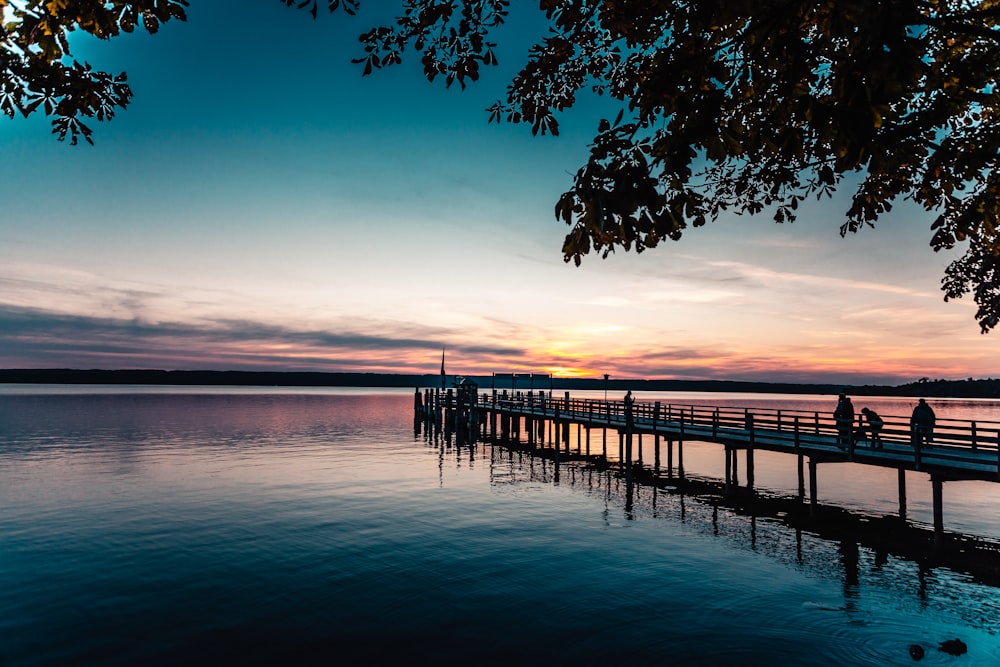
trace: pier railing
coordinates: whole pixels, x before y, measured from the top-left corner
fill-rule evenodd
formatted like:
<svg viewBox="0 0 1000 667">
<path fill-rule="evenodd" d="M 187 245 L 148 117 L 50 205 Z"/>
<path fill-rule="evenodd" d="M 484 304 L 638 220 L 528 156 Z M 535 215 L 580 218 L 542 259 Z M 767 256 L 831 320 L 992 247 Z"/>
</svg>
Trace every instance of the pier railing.
<svg viewBox="0 0 1000 667">
<path fill-rule="evenodd" d="M 700 441 L 725 445 L 725 495 L 738 488 L 737 453 L 745 453 L 746 488 L 754 488 L 754 451 L 760 449 L 796 455 L 799 499 L 804 499 L 806 461 L 808 465 L 810 518 L 817 513 L 817 464 L 850 462 L 896 469 L 900 519 L 906 520 L 906 479 L 908 470 L 928 473 L 931 482 L 935 546 L 943 541 L 943 486 L 946 481 L 969 480 L 1000 482 L 1000 421 L 937 419 L 931 433 L 918 431 L 907 416 L 885 415 L 876 439 L 863 413 L 846 424 L 829 412 L 679 403 L 571 398 L 568 392 L 559 398 L 543 392 L 494 392 L 480 394 L 463 384 L 457 391 L 417 390 L 414 401 L 415 415 L 438 427 L 466 429 L 473 442 L 479 430 L 504 442 L 521 444 L 521 433 L 527 434 L 526 448 L 550 453 L 558 464 L 563 451 L 572 457 L 571 430 L 575 425 L 578 458 L 613 461 L 607 447 L 607 430 L 617 431 L 619 443 L 617 458 L 630 485 L 635 471 L 644 472 L 642 434 L 654 435 L 652 478 L 659 479 L 661 467 L 661 445 L 665 438 L 667 478 L 674 476 L 673 453 L 676 447 L 678 477 L 684 479 L 683 448 L 685 441 Z M 601 454 L 591 455 L 591 429 L 601 429 Z M 633 435 L 638 435 L 638 447 L 633 449 Z"/>
<path fill-rule="evenodd" d="M 927 442 L 917 437 L 908 416 L 882 415 L 883 426 L 879 433 L 882 447 L 875 449 L 869 426 L 861 414 L 849 425 L 839 424 L 830 412 L 634 401 L 630 426 L 623 400 L 582 399 L 526 393 L 506 394 L 482 394 L 477 401 L 495 411 L 569 421 L 588 427 L 629 428 L 635 433 L 674 435 L 691 439 L 709 439 L 739 447 L 745 446 L 781 450 L 837 451 L 846 448 L 852 458 L 856 452 L 865 458 L 890 456 L 884 464 L 892 464 L 891 459 L 914 458 L 914 467 L 919 470 L 922 463 L 959 474 L 966 473 L 979 477 L 992 474 L 1000 482 L 1000 422 L 939 418 Z"/>
</svg>

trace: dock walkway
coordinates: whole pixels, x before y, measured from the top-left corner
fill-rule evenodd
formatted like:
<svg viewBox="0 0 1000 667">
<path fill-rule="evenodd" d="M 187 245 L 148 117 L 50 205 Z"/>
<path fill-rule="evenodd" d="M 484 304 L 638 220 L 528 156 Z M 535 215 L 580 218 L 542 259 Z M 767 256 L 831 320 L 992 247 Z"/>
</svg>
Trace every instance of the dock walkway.
<svg viewBox="0 0 1000 667">
<path fill-rule="evenodd" d="M 661 440 L 666 442 L 667 475 L 673 475 L 674 445 L 677 449 L 678 473 L 683 476 L 683 442 L 692 440 L 720 444 L 725 448 L 725 489 L 737 487 L 737 453 L 744 452 L 746 487 L 754 488 L 754 450 L 764 450 L 798 456 L 799 498 L 805 495 L 805 469 L 808 465 L 810 509 L 816 506 L 818 463 L 851 463 L 895 468 L 898 472 L 899 515 L 906 519 L 906 470 L 929 474 L 932 486 L 935 537 L 943 535 L 943 482 L 973 479 L 1000 483 L 1000 422 L 938 419 L 929 442 L 923 444 L 911 428 L 909 416 L 882 416 L 881 447 L 873 443 L 865 423 L 859 416 L 850 428 L 851 437 L 840 431 L 832 413 L 637 401 L 628 406 L 624 400 L 572 399 L 569 394 L 555 398 L 542 392 L 460 393 L 456 395 L 429 395 L 416 403 L 428 409 L 442 409 L 458 421 L 485 428 L 488 421 L 493 437 L 518 438 L 525 432 L 529 443 L 544 445 L 546 427 L 554 434 L 549 439 L 559 453 L 561 446 L 570 454 L 570 433 L 575 425 L 579 453 L 585 435 L 589 455 L 591 430 L 601 429 L 605 457 L 609 458 L 606 445 L 608 431 L 616 431 L 619 441 L 618 460 L 627 474 L 642 459 L 642 435 L 653 436 L 656 465 L 659 469 Z M 633 436 L 638 438 L 639 461 L 633 457 Z"/>
<path fill-rule="evenodd" d="M 636 401 L 632 409 L 632 425 L 630 430 L 624 401 L 561 398 L 555 399 L 537 395 L 494 396 L 483 394 L 477 405 L 486 411 L 518 418 L 553 420 L 590 428 L 609 428 L 621 433 L 646 434 L 680 441 L 693 440 L 718 443 L 735 450 L 758 449 L 809 456 L 824 461 L 848 461 L 930 473 L 948 480 L 975 479 L 1000 483 L 1000 423 L 938 419 L 929 446 L 921 446 L 910 426 L 909 417 L 883 416 L 884 426 L 880 433 L 882 444 L 880 448 L 873 446 L 861 418 L 856 419 L 850 432 L 856 434 L 845 447 L 838 446 L 838 426 L 831 413 L 755 408 L 742 408 Z"/>
</svg>

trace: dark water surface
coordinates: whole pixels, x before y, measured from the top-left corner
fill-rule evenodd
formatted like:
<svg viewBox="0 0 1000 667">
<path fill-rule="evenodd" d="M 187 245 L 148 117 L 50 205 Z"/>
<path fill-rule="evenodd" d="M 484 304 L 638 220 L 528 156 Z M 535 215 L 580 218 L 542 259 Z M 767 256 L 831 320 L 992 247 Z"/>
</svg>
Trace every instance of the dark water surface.
<svg viewBox="0 0 1000 667">
<path fill-rule="evenodd" d="M 301 664 L 446 664 L 913 665 L 908 647 L 918 643 L 927 651 L 922 665 L 1000 664 L 1000 591 L 945 568 L 934 569 L 728 512 L 694 498 L 639 488 L 631 511 L 626 513 L 621 481 L 610 472 L 564 462 L 557 482 L 552 462 L 481 443 L 471 447 L 414 434 L 410 391 L 330 389 L 4 387 L 0 396 L 0 665 Z M 946 525 L 1000 534 L 1000 497 L 992 485 L 947 484 Z M 848 489 L 828 493 L 862 509 L 893 510 L 895 474 L 883 489 L 877 477 L 852 483 L 851 472 L 830 473 Z M 794 488 L 794 462 L 758 455 L 758 484 Z M 721 474 L 722 451 L 691 445 L 685 464 L 706 474 Z M 954 637 L 966 642 L 969 653 L 957 658 L 936 650 L 940 642 Z"/>
</svg>

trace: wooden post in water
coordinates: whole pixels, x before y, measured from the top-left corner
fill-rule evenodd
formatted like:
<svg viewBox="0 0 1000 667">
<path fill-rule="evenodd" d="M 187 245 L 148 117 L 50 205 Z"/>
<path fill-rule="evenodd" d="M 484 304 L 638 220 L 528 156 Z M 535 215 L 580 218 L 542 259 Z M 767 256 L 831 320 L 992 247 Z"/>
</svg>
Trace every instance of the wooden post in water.
<svg viewBox="0 0 1000 667">
<path fill-rule="evenodd" d="M 732 481 L 735 486 L 739 486 L 738 477 L 738 460 L 737 451 L 735 447 L 732 456 Z"/>
<path fill-rule="evenodd" d="M 731 446 L 727 444 L 724 445 L 725 465 L 725 475 L 724 496 L 729 497 L 731 493 L 732 477 L 732 468 L 733 450 Z"/>
<path fill-rule="evenodd" d="M 754 462 L 755 428 L 753 414 L 748 414 L 749 442 L 746 452 L 747 478 L 747 489 L 753 489 L 755 477 Z"/>
<path fill-rule="evenodd" d="M 632 481 L 632 456 L 633 434 L 631 429 L 626 429 L 625 440 L 625 452 L 626 480 L 629 485 Z"/>
<path fill-rule="evenodd" d="M 685 479 L 683 461 L 683 445 L 685 430 L 685 422 L 683 409 L 681 409 L 680 418 L 680 428 L 677 446 L 678 446 L 678 475 L 682 480 Z"/>
<path fill-rule="evenodd" d="M 796 455 L 797 461 L 798 491 L 798 497 L 799 501 L 804 500 L 805 491 L 804 468 L 804 458 L 801 452 L 801 443 L 799 425 L 799 416 L 794 417 L 794 450 Z"/>
<path fill-rule="evenodd" d="M 810 500 L 810 518 L 815 518 L 817 507 L 817 480 L 816 461 L 810 457 L 808 464 L 809 472 Z"/>
<path fill-rule="evenodd" d="M 934 537 L 934 542 L 935 546 L 939 546 L 943 540 L 943 482 L 942 478 L 936 475 L 932 475 L 931 480 L 932 485 L 933 507 Z"/>
<path fill-rule="evenodd" d="M 631 485 L 632 479 L 632 452 L 634 425 L 634 403 L 630 400 L 630 396 L 626 396 L 626 400 L 624 405 L 625 415 L 625 454 L 626 476 L 627 483 Z M 640 452 L 641 450 L 641 434 L 640 436 Z"/>
<path fill-rule="evenodd" d="M 905 468 L 897 468 L 898 480 L 899 515 L 901 520 L 905 521 L 907 514 L 906 491 L 906 485 Z"/>
<path fill-rule="evenodd" d="M 570 408 L 570 392 L 566 391 L 564 394 L 564 411 L 566 416 L 565 421 L 563 434 L 564 444 L 567 454 L 570 452 L 570 425 L 571 421 Z"/>
<path fill-rule="evenodd" d="M 669 436 L 667 436 L 667 468 L 668 478 L 673 478 L 673 439 Z"/>
<path fill-rule="evenodd" d="M 679 439 L 677 444 L 678 456 L 678 475 L 682 481 L 685 477 L 683 459 L 683 439 Z"/>
<path fill-rule="evenodd" d="M 554 413 L 553 422 L 555 426 L 556 438 L 553 442 L 554 458 L 557 472 L 560 459 L 560 442 L 558 438 L 560 423 L 560 412 L 559 407 L 556 407 Z"/>
<path fill-rule="evenodd" d="M 660 467 L 660 435 L 655 433 L 654 438 L 654 471 L 658 476 Z"/>
</svg>

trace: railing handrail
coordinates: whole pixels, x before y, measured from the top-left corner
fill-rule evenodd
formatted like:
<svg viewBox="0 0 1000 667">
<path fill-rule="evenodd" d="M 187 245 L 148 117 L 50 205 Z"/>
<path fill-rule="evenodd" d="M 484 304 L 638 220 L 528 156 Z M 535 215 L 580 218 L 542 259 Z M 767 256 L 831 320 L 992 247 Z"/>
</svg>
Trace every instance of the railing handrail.
<svg viewBox="0 0 1000 667">
<path fill-rule="evenodd" d="M 633 416 L 638 424 L 655 420 L 660 424 L 684 422 L 686 428 L 704 426 L 715 432 L 732 428 L 745 429 L 748 418 L 752 420 L 756 431 L 792 431 L 797 418 L 800 431 L 804 437 L 809 434 L 826 435 L 837 432 L 839 426 L 831 411 L 803 410 L 761 407 L 728 406 L 636 400 L 633 404 Z M 975 449 L 988 448 L 1000 448 L 1000 422 L 988 420 L 963 420 L 948 418 L 937 418 L 934 427 L 934 443 L 939 446 Z M 545 391 L 530 395 L 531 405 L 550 411 L 557 406 L 564 415 L 569 413 L 584 414 L 593 418 L 625 420 L 625 402 L 620 399 L 571 398 L 567 401 L 565 396 L 546 396 Z M 912 434 L 910 416 L 880 415 L 884 424 L 879 435 L 887 442 L 907 442 Z M 496 396 L 497 404 L 505 404 L 513 408 L 528 406 L 529 396 L 524 391 Z M 859 411 L 853 420 L 852 430 L 868 432 L 868 423 Z M 484 393 L 483 402 L 491 402 L 494 396 Z"/>
</svg>

